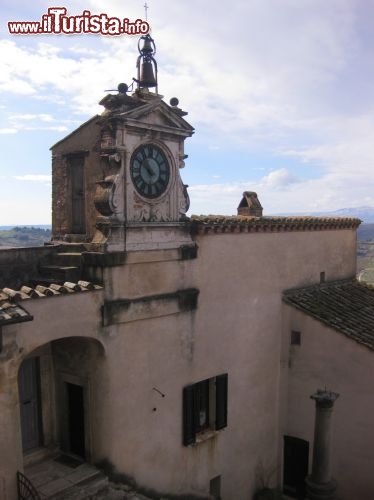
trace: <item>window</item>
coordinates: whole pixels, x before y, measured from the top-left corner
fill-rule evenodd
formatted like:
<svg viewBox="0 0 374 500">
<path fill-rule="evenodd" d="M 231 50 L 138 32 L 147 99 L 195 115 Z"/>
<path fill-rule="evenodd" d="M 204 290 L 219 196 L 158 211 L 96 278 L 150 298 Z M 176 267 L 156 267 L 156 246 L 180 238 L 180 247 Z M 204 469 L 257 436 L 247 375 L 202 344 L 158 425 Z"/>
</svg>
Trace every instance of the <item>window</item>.
<svg viewBox="0 0 374 500">
<path fill-rule="evenodd" d="M 296 331 L 292 330 L 291 333 L 291 345 L 301 345 L 301 333 L 300 331 Z"/>
<path fill-rule="evenodd" d="M 196 435 L 208 429 L 215 430 L 220 430 L 227 426 L 227 399 L 228 377 L 227 373 L 195 383 L 184 388 L 183 393 L 183 444 L 187 446 L 196 442 Z"/>
</svg>

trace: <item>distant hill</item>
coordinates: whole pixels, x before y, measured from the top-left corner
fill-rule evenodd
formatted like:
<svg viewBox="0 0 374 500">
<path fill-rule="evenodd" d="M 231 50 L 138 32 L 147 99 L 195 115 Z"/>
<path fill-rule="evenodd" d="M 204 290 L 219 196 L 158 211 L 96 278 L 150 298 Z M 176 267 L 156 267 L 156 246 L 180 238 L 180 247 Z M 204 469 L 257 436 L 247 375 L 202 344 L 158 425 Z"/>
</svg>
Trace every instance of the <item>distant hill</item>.
<svg viewBox="0 0 374 500">
<path fill-rule="evenodd" d="M 45 242 L 50 241 L 51 237 L 51 233 L 50 226 L 41 227 L 26 226 L 22 227 L 17 227 L 2 229 L 0 227 L 0 249 L 3 247 L 20 247 L 43 246 Z"/>
<path fill-rule="evenodd" d="M 288 215 L 313 216 L 336 217 L 353 217 L 361 219 L 365 224 L 369 224 L 374 223 L 374 207 L 363 206 L 363 207 L 344 208 L 333 211 L 315 212 L 304 213 L 282 214 L 279 215 Z"/>
<path fill-rule="evenodd" d="M 20 247 L 43 246 L 45 242 L 51 241 L 51 226 L 47 225 L 41 225 L 39 226 L 24 226 L 22 227 L 0 226 L 0 250 L 5 248 Z M 357 268 L 358 272 L 368 269 L 374 268 L 374 223 L 362 223 L 357 230 L 358 247 L 357 245 Z M 360 209 L 342 209 L 334 212 L 313 214 L 308 215 L 333 216 L 351 216 L 363 219 L 370 220 L 370 215 L 372 210 L 374 220 L 374 208 L 365 207 L 364 210 Z"/>
<path fill-rule="evenodd" d="M 374 224 L 361 224 L 357 231 L 357 237 L 358 241 L 357 248 L 357 270 L 360 275 L 360 279 L 372 283 L 371 280 L 373 274 L 374 264 Z"/>
<path fill-rule="evenodd" d="M 364 206 L 365 207 L 348 208 L 344 208 L 334 211 L 324 213 L 324 215 L 329 216 L 355 217 L 361 219 L 365 224 L 369 224 L 374 223 L 374 207 L 370 207 Z"/>
<path fill-rule="evenodd" d="M 359 241 L 364 242 L 373 242 L 374 244 L 374 224 L 368 224 L 362 223 L 359 227 L 357 231 L 357 237 Z"/>
<path fill-rule="evenodd" d="M 0 230 L 8 230 L 12 229 L 16 227 L 29 228 L 36 228 L 47 229 L 51 229 L 51 225 L 50 224 L 46 224 L 20 225 L 14 224 L 12 225 L 8 225 L 0 226 Z"/>
</svg>

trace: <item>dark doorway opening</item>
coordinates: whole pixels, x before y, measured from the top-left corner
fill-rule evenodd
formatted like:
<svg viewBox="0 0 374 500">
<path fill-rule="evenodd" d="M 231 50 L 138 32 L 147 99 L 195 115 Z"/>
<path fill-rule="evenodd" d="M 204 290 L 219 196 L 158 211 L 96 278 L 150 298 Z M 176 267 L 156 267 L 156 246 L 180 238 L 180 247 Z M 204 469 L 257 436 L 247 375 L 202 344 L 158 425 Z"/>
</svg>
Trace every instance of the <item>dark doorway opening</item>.
<svg viewBox="0 0 374 500">
<path fill-rule="evenodd" d="M 221 476 L 219 475 L 210 480 L 210 487 L 209 494 L 210 492 L 210 497 L 215 500 L 221 500 Z"/>
<path fill-rule="evenodd" d="M 22 440 L 23 451 L 27 451 L 42 445 L 42 432 L 41 409 L 40 386 L 40 377 L 39 358 L 35 357 L 24 360 L 21 365 L 19 370 L 18 379 L 19 397 Z"/>
<path fill-rule="evenodd" d="M 69 428 L 68 440 L 70 452 L 80 457 L 85 458 L 85 426 L 84 422 L 85 418 L 84 411 L 84 394 L 83 387 L 72 383 L 66 383 L 67 388 L 68 430 Z"/>
<path fill-rule="evenodd" d="M 299 500 L 304 500 L 306 493 L 305 479 L 308 473 L 309 443 L 305 440 L 290 436 L 284 436 L 284 461 L 283 484 L 283 492 L 288 495 Z"/>
</svg>

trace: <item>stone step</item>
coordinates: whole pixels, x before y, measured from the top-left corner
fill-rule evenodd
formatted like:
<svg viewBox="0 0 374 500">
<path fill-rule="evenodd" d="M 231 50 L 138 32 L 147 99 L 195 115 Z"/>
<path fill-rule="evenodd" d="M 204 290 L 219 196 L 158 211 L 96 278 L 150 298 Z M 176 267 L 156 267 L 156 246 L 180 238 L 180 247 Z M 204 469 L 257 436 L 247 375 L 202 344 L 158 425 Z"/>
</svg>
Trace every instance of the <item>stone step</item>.
<svg viewBox="0 0 374 500">
<path fill-rule="evenodd" d="M 81 265 L 82 261 L 82 253 L 80 252 L 60 252 L 53 254 L 50 256 L 48 264 L 69 266 L 75 266 L 79 267 Z"/>
<path fill-rule="evenodd" d="M 90 246 L 89 244 L 77 243 L 61 243 L 58 248 L 58 251 L 61 253 L 77 252 L 81 253 L 87 251 Z"/>
<path fill-rule="evenodd" d="M 54 241 L 45 243 L 44 247 L 45 246 L 52 248 L 53 248 L 58 252 L 83 252 L 89 250 L 91 247 L 91 243 L 73 242 L 68 242 L 62 241 L 58 240 L 60 241 Z"/>
<path fill-rule="evenodd" d="M 65 234 L 63 242 L 65 244 L 79 244 L 83 245 L 84 243 L 88 243 L 87 239 L 87 235 L 85 234 L 69 233 L 71 234 Z"/>
<path fill-rule="evenodd" d="M 39 272 L 41 277 L 54 280 L 58 282 L 63 281 L 77 282 L 80 278 L 81 272 L 79 266 L 64 266 L 52 264 L 42 265 L 39 268 Z"/>
<path fill-rule="evenodd" d="M 116 483 L 116 484 L 109 482 L 105 488 L 98 490 L 94 496 L 88 500 L 151 500 L 150 498 L 138 492 L 130 486 Z M 160 500 L 164 500 L 161 497 Z"/>
<path fill-rule="evenodd" d="M 108 479 L 101 471 L 96 471 L 92 476 L 88 477 L 76 482 L 73 486 L 68 487 L 58 492 L 46 497 L 46 500 L 91 500 L 95 499 L 98 494 L 102 492 L 106 491 L 108 483 Z"/>
</svg>

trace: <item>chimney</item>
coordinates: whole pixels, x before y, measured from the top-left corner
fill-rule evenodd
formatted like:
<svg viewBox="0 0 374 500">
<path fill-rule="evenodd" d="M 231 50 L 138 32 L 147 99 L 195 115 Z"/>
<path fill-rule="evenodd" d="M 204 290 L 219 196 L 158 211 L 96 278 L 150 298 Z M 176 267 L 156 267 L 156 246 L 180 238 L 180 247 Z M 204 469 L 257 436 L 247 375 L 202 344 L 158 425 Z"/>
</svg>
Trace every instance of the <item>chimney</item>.
<svg viewBox="0 0 374 500">
<path fill-rule="evenodd" d="M 243 193 L 243 197 L 238 207 L 237 211 L 238 215 L 258 217 L 262 217 L 263 208 L 257 196 L 257 193 L 250 191 L 246 191 Z"/>
</svg>

